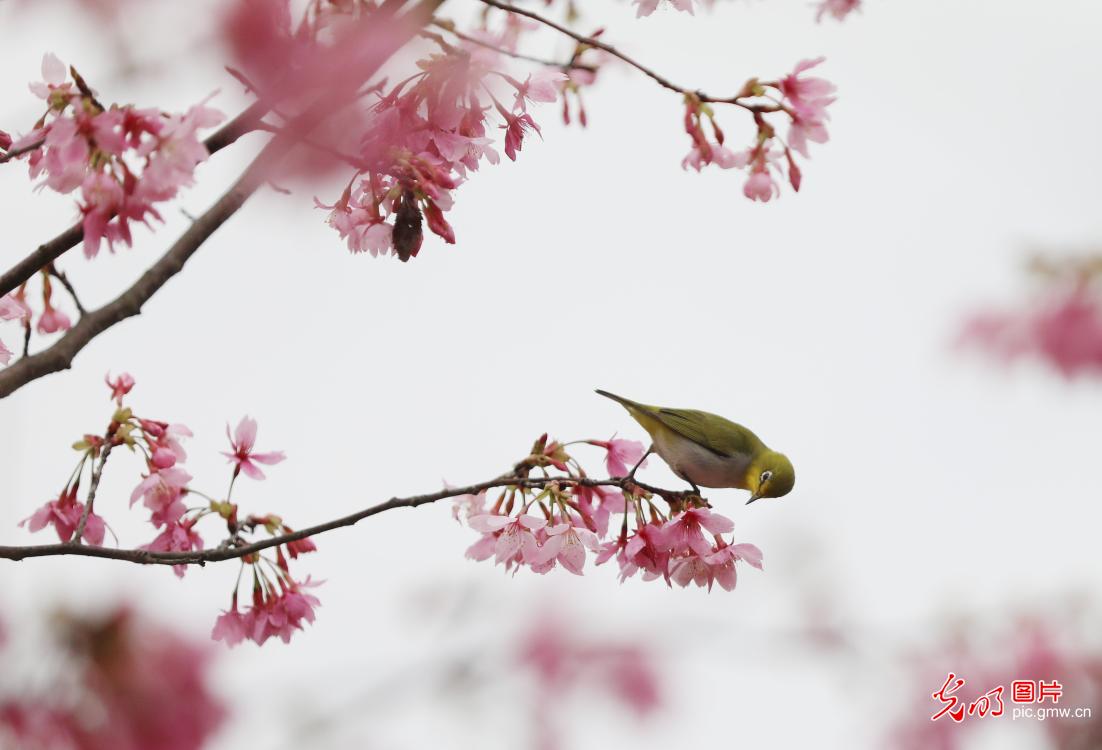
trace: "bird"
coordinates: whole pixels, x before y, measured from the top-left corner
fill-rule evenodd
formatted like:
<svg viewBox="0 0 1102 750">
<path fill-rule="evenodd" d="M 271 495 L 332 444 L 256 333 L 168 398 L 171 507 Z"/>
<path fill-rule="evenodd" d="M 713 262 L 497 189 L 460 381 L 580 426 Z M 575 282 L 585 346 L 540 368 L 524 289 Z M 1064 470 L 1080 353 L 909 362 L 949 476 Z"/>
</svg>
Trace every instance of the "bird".
<svg viewBox="0 0 1102 750">
<path fill-rule="evenodd" d="M 788 494 L 793 488 L 795 480 L 794 468 L 786 456 L 769 448 L 749 429 L 717 415 L 698 410 L 662 407 L 643 404 L 597 388 L 596 393 L 621 404 L 652 438 L 652 445 L 628 475 L 630 479 L 647 456 L 655 452 L 667 463 L 675 474 L 690 484 L 699 497 L 699 487 L 745 489 L 752 493 L 747 505 L 761 498 L 778 498 Z"/>
</svg>

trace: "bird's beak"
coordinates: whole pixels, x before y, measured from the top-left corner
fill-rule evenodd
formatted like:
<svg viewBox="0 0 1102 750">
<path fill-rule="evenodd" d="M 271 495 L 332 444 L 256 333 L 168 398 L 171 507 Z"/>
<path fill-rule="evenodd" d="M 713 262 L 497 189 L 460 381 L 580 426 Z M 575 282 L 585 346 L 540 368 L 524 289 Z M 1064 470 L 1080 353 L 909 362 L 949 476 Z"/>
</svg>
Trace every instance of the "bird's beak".
<svg viewBox="0 0 1102 750">
<path fill-rule="evenodd" d="M 753 494 L 749 499 L 746 504 L 747 505 L 748 505 L 754 502 L 759 499 L 760 499 L 760 496 L 756 494 Z"/>
</svg>

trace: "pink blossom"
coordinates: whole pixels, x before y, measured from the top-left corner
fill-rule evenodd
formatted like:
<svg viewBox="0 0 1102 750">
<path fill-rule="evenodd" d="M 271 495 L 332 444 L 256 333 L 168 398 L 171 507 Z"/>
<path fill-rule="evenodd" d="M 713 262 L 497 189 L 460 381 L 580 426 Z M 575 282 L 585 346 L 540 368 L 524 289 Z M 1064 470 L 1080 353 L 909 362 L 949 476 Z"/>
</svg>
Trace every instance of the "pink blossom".
<svg viewBox="0 0 1102 750">
<path fill-rule="evenodd" d="M 474 516 L 485 514 L 486 491 L 484 490 L 476 494 L 465 494 L 454 497 L 452 501 L 452 511 L 453 517 L 456 521 L 461 523 L 463 519 L 469 519 Z M 445 481 L 445 487 L 451 490 L 451 485 L 448 485 Z"/>
<path fill-rule="evenodd" d="M 707 149 L 703 150 L 697 146 L 693 146 L 682 161 L 681 165 L 683 169 L 691 168 L 699 172 L 703 166 L 714 164 L 723 169 L 729 169 L 733 168 L 740 169 L 746 167 L 749 161 L 746 151 L 736 152 L 731 150 L 724 146 L 717 144 L 709 144 Z"/>
<path fill-rule="evenodd" d="M 562 697 L 566 691 L 576 687 L 603 687 L 609 690 L 612 696 L 641 715 L 653 712 L 661 703 L 660 683 L 649 650 L 619 635 L 613 641 L 603 642 L 568 624 L 544 617 L 523 636 L 517 656 L 520 664 L 532 670 L 545 696 Z"/>
<path fill-rule="evenodd" d="M 77 488 L 75 485 L 67 491 L 60 494 L 58 498 L 47 503 L 19 524 L 26 525 L 30 532 L 37 532 L 49 525 L 53 526 L 61 542 L 68 542 L 72 538 L 84 512 L 85 504 L 76 499 Z M 96 547 L 102 544 L 105 532 L 105 524 L 102 518 L 94 512 L 89 512 L 82 538 Z"/>
<path fill-rule="evenodd" d="M 209 128 L 221 122 L 225 118 L 222 113 L 201 103 L 191 107 L 183 115 L 172 115 L 164 120 L 157 138 L 138 149 L 139 154 L 148 157 L 148 162 L 135 192 L 138 198 L 151 202 L 167 200 L 175 196 L 179 188 L 192 185 L 195 167 L 208 158 L 209 153 L 206 147 L 199 139 L 197 134 L 200 129 Z"/>
<path fill-rule="evenodd" d="M 185 508 L 181 498 L 182 492 L 193 477 L 180 467 L 174 466 L 169 468 L 152 470 L 132 492 L 130 502 L 132 506 L 138 499 L 143 499 L 144 505 L 152 511 L 151 520 L 156 528 L 177 523 L 184 512 Z"/>
<path fill-rule="evenodd" d="M 430 201 L 425 204 L 424 213 L 428 227 L 448 244 L 455 244 L 455 237 L 454 230 L 446 220 L 437 204 L 434 202 Z"/>
<path fill-rule="evenodd" d="M 793 72 L 781 80 L 780 88 L 787 101 L 792 119 L 788 135 L 789 145 L 803 156 L 808 157 L 807 142 L 826 143 L 829 137 L 825 125 L 828 116 L 826 109 L 834 100 L 835 85 L 824 79 L 812 77 L 801 78 L 800 74 L 821 64 L 826 58 L 821 57 L 813 60 L 804 60 L 797 65 Z"/>
<path fill-rule="evenodd" d="M 862 0 L 821 0 L 818 7 L 816 15 L 816 21 L 820 23 L 824 15 L 829 15 L 836 20 L 841 21 L 845 19 L 850 13 L 860 8 Z"/>
<path fill-rule="evenodd" d="M 637 6 L 636 17 L 643 17 L 651 15 L 657 8 L 660 3 L 667 3 L 679 11 L 694 14 L 693 0 L 632 0 Z"/>
<path fill-rule="evenodd" d="M 0 130 L 0 150 L 7 150 L 11 147 L 13 140 L 10 134 L 5 131 Z"/>
<path fill-rule="evenodd" d="M 1097 293 L 1087 284 L 1077 283 L 1069 287 L 1059 287 L 1038 304 L 1021 312 L 995 312 L 974 316 L 966 325 L 961 337 L 962 342 L 979 345 L 1008 359 L 1028 354 L 1037 356 L 1055 367 L 1066 376 L 1102 372 L 1102 306 Z"/>
<path fill-rule="evenodd" d="M 45 53 L 42 59 L 41 68 L 42 81 L 30 82 L 29 87 L 30 91 L 40 98 L 49 101 L 53 107 L 71 92 L 72 84 L 66 82 L 68 74 L 66 66 L 54 53 Z"/>
<path fill-rule="evenodd" d="M 590 444 L 604 448 L 606 452 L 606 468 L 610 477 L 625 477 L 630 472 L 630 467 L 634 467 L 644 455 L 645 447 L 641 442 L 621 439 L 616 439 L 615 435 L 607 441 L 589 440 Z"/>
<path fill-rule="evenodd" d="M 87 175 L 82 182 L 82 202 L 78 204 L 83 217 L 82 225 L 84 233 L 83 249 L 86 258 L 94 258 L 98 254 L 102 240 L 107 237 L 110 243 L 112 237 L 109 233 L 109 224 L 124 202 L 124 193 L 122 185 L 110 174 L 95 172 Z"/>
<path fill-rule="evenodd" d="M 6 347 L 2 340 L 0 340 L 0 363 L 5 365 L 9 363 L 13 354 L 11 350 Z"/>
<path fill-rule="evenodd" d="M 522 84 L 510 78 L 506 78 L 517 90 L 513 107 L 514 111 L 526 111 L 526 102 L 537 102 L 552 103 L 556 101 L 562 84 L 569 79 L 561 70 L 549 68 L 542 68 L 534 74 L 530 74 Z"/>
<path fill-rule="evenodd" d="M 582 575 L 586 556 L 586 550 L 595 551 L 599 550 L 599 542 L 595 533 L 583 527 L 577 527 L 567 520 L 545 529 L 547 538 L 539 552 L 530 560 L 534 568 L 544 572 L 543 568 L 549 563 L 557 562 L 574 575 Z"/>
<path fill-rule="evenodd" d="M 68 316 L 61 311 L 47 304 L 36 325 L 36 330 L 41 334 L 48 334 L 68 330 L 72 325 Z"/>
<path fill-rule="evenodd" d="M 603 486 L 589 487 L 580 484 L 574 488 L 574 497 L 580 512 L 588 527 L 597 533 L 599 537 L 603 537 L 607 534 L 611 515 L 615 513 L 623 513 L 625 506 L 624 496 L 621 490 Z"/>
<path fill-rule="evenodd" d="M 537 561 L 539 550 L 538 543 L 532 531 L 547 527 L 547 521 L 540 517 L 524 514 L 516 517 L 493 514 L 485 514 L 471 517 L 468 522 L 471 528 L 494 538 L 494 555 L 496 564 L 504 564 L 508 567 L 514 563 L 531 563 Z"/>
<path fill-rule="evenodd" d="M 211 636 L 214 641 L 223 641 L 230 647 L 236 646 L 250 635 L 254 627 L 253 619 L 248 613 L 244 614 L 237 609 L 237 596 L 235 592 L 231 609 L 219 615 L 212 630 Z"/>
<path fill-rule="evenodd" d="M 634 575 L 638 570 L 643 569 L 645 580 L 652 580 L 660 576 L 669 581 L 670 549 L 662 529 L 657 523 L 647 523 L 640 527 L 630 537 L 621 536 L 617 540 L 604 544 L 596 559 L 596 564 L 600 565 L 615 556 L 619 565 L 621 582 Z"/>
<path fill-rule="evenodd" d="M 31 310 L 22 298 L 9 293 L 0 298 L 0 320 L 19 320 L 26 321 L 31 316 Z"/>
<path fill-rule="evenodd" d="M 128 373 L 124 372 L 119 374 L 116 378 L 112 380 L 109 371 L 105 376 L 105 382 L 111 390 L 110 398 L 114 399 L 118 405 L 122 404 L 123 397 L 129 393 L 135 384 L 134 378 Z"/>
<path fill-rule="evenodd" d="M 752 200 L 766 202 L 779 195 L 780 190 L 775 181 L 766 169 L 759 170 L 755 169 L 745 183 L 743 189 L 744 195 Z"/>
<path fill-rule="evenodd" d="M 837 88 L 826 79 L 811 77 L 800 78 L 801 74 L 819 65 L 825 61 L 826 57 L 819 57 L 814 59 L 806 59 L 799 62 L 791 73 L 783 78 L 780 83 L 780 87 L 783 94 L 789 102 L 803 106 L 814 107 L 824 107 L 833 101 L 832 95 Z"/>
<path fill-rule="evenodd" d="M 187 552 L 203 549 L 204 544 L 200 535 L 192 529 L 196 521 L 193 519 L 189 521 L 167 523 L 161 533 L 148 545 L 143 545 L 140 549 L 156 552 Z M 187 564 L 174 565 L 175 574 L 182 578 L 186 573 Z"/>
<path fill-rule="evenodd" d="M 317 551 L 316 545 L 310 537 L 294 540 L 285 545 L 292 559 L 297 559 L 300 555 Z M 290 527 L 284 526 L 282 530 L 285 533 L 294 533 Z"/>
<path fill-rule="evenodd" d="M 274 465 L 286 459 L 283 451 L 276 451 L 264 453 L 253 453 L 257 430 L 257 422 L 246 415 L 241 419 L 231 437 L 229 424 L 225 430 L 233 448 L 233 453 L 222 452 L 235 465 L 234 476 L 242 472 L 251 478 L 257 480 L 263 480 L 265 475 L 256 464 Z"/>
<path fill-rule="evenodd" d="M 319 599 L 304 592 L 303 588 L 318 585 L 308 582 L 298 583 L 292 582 L 277 596 L 269 596 L 263 599 L 254 594 L 254 605 L 250 611 L 252 631 L 248 636 L 260 646 L 272 636 L 278 637 L 285 643 L 289 642 L 295 630 L 304 630 L 302 622 L 313 623 L 315 619 L 314 608 L 320 605 Z"/>
<path fill-rule="evenodd" d="M 741 560 L 760 570 L 762 566 L 762 555 L 760 550 L 752 544 L 724 545 L 713 551 L 703 555 L 694 555 L 676 560 L 671 566 L 671 579 L 680 586 L 685 587 L 691 582 L 711 590 L 713 582 L 718 582 L 724 590 L 730 591 L 735 588 L 737 581 L 736 562 Z"/>
<path fill-rule="evenodd" d="M 701 556 L 708 554 L 712 549 L 712 543 L 705 539 L 704 530 L 714 535 L 731 532 L 735 526 L 731 520 L 706 508 L 691 508 L 674 516 L 662 526 L 661 534 L 663 541 L 674 554 L 694 553 Z"/>
<path fill-rule="evenodd" d="M 809 115 L 805 115 L 797 111 L 797 115 L 792 119 L 788 133 L 788 144 L 805 158 L 809 157 L 807 145 L 808 140 L 817 143 L 826 143 L 830 138 L 822 119 L 814 119 Z"/>
<path fill-rule="evenodd" d="M 516 161 L 516 152 L 521 150 L 525 133 L 530 129 L 540 135 L 540 128 L 529 114 L 513 115 L 502 110 L 502 114 L 506 120 L 506 125 L 502 126 L 506 131 L 505 142 L 505 153 L 510 160 Z"/>
<path fill-rule="evenodd" d="M 29 160 L 30 174 L 33 180 L 41 174 L 46 174 L 44 184 L 59 193 L 68 193 L 81 185 L 87 172 L 90 152 L 88 141 L 84 135 L 80 133 L 76 121 L 66 116 L 53 121 L 46 129 L 44 147 L 32 154 Z"/>
</svg>

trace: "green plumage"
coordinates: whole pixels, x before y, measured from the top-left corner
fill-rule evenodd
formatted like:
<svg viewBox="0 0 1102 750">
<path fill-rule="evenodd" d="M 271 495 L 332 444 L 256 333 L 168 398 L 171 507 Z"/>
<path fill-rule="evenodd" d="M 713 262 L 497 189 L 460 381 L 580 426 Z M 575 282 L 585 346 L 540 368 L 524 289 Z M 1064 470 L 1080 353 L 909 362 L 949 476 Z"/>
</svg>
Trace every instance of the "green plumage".
<svg viewBox="0 0 1102 750">
<path fill-rule="evenodd" d="M 760 497 L 780 497 L 791 491 L 796 478 L 791 463 L 784 455 L 770 449 L 749 429 L 720 416 L 699 410 L 661 407 L 639 403 L 599 389 L 597 393 L 620 403 L 647 430 L 653 441 L 651 450 L 659 454 L 676 474 L 690 482 L 693 486 L 730 487 L 751 490 L 751 502 Z"/>
<path fill-rule="evenodd" d="M 620 403 L 632 411 L 638 411 L 652 418 L 671 430 L 719 455 L 729 457 L 754 455 L 765 448 L 761 440 L 749 429 L 720 416 L 699 410 L 659 407 L 639 403 L 599 389 L 597 393 Z"/>
</svg>

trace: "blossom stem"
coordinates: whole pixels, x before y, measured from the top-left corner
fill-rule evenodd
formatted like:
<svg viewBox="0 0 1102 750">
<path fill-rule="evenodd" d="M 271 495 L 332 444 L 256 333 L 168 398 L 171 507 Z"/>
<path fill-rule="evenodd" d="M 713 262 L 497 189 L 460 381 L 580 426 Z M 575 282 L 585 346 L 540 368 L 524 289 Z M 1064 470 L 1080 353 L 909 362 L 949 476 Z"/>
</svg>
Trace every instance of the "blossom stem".
<svg viewBox="0 0 1102 750">
<path fill-rule="evenodd" d="M 748 97 L 741 94 L 728 97 L 714 97 L 701 92 L 678 86 L 668 79 L 612 46 L 593 37 L 589 37 L 578 33 L 535 12 L 496 0 L 480 0 L 483 4 L 533 20 L 575 40 L 580 44 L 601 50 L 621 60 L 650 78 L 664 88 L 683 94 L 693 94 L 702 102 L 731 104 L 752 111 L 778 111 L 772 106 L 753 105 L 743 101 Z"/>
<path fill-rule="evenodd" d="M 98 463 L 94 468 L 91 477 L 87 499 L 79 522 L 70 544 L 79 545 L 81 541 L 88 519 L 92 511 L 94 502 L 104 467 L 114 445 L 113 434 L 109 431 L 104 435 L 105 444 Z"/>
</svg>

